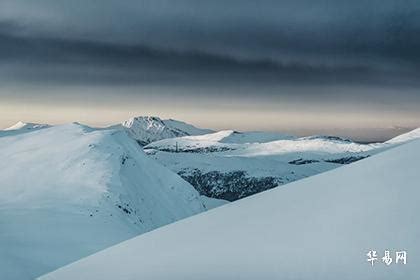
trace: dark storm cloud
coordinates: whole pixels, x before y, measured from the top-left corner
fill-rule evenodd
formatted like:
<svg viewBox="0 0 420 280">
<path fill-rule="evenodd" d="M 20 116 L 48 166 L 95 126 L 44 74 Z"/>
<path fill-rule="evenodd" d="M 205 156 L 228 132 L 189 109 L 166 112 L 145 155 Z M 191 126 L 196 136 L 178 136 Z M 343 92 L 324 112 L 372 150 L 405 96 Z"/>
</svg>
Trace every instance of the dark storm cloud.
<svg viewBox="0 0 420 280">
<path fill-rule="evenodd" d="M 16 36 L 0 31 L 0 58 L 4 66 L 2 78 L 11 81 L 18 81 L 22 80 L 33 81 L 67 83 L 142 83 L 187 82 L 191 83 L 240 81 L 253 83 L 264 82 L 302 82 L 302 76 L 306 76 L 306 82 L 322 81 L 327 74 L 329 81 L 333 78 L 339 80 L 344 79 L 349 80 L 349 76 L 359 72 L 361 81 L 371 74 L 368 68 L 364 67 L 348 66 L 337 67 L 315 66 L 295 63 L 291 64 L 284 64 L 267 59 L 255 59 L 237 58 L 227 55 L 217 55 L 197 51 L 189 52 L 156 49 L 141 45 L 126 45 L 70 39 L 54 38 L 28 38 Z"/>
<path fill-rule="evenodd" d="M 171 1 L 156 0 L 144 1 L 77 0 L 69 1 L 44 0 L 40 1 L 4 0 L 0 4 L 0 70 L 4 80 L 44 81 L 62 83 L 93 83 L 198 82 L 229 81 L 284 83 L 361 83 L 409 85 L 417 84 L 420 66 L 420 4 L 416 1 L 393 1 L 389 0 L 353 1 L 332 0 L 308 1 L 249 1 L 199 1 L 195 0 Z"/>
</svg>

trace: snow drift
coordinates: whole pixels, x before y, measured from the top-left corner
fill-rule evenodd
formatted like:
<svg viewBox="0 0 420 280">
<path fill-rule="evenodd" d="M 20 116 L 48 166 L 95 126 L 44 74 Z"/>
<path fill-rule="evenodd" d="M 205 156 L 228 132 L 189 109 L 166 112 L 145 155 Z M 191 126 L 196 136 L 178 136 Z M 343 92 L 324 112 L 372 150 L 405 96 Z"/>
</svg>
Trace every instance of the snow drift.
<svg viewBox="0 0 420 280">
<path fill-rule="evenodd" d="M 349 279 L 417 279 L 420 272 L 418 261 L 420 256 L 419 187 L 420 175 L 419 171 L 420 141 L 416 140 L 355 163 L 244 199 L 156 230 L 117 245 L 44 276 L 39 279 L 183 279 L 311 279 Z M 379 259 L 373 268 L 367 260 L 366 253 L 370 250 L 375 250 L 380 254 L 387 250 L 395 251 L 406 250 L 408 254 L 408 263 L 387 266 Z"/>
</svg>

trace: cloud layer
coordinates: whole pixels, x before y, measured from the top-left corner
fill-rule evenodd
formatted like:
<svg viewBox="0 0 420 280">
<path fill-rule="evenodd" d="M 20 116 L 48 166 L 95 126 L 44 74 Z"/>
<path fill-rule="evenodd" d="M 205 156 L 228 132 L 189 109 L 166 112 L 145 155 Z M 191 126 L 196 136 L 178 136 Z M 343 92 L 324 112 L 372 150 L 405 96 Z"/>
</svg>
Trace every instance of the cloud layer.
<svg viewBox="0 0 420 280">
<path fill-rule="evenodd" d="M 176 1 L 98 1 L 61 1 L 45 0 L 41 1 L 5 0 L 0 5 L 0 57 L 3 64 L 22 65 L 26 63 L 48 66 L 64 65 L 69 67 L 82 66 L 80 70 L 88 71 L 91 66 L 101 69 L 103 77 L 108 80 L 107 73 L 115 71 L 124 82 L 131 79 L 143 81 L 144 75 L 130 77 L 130 73 L 153 72 L 158 80 L 161 71 L 163 81 L 167 79 L 171 71 L 210 73 L 250 72 L 254 73 L 273 74 L 274 79 L 302 81 L 323 78 L 335 82 L 336 78 L 362 81 L 380 76 L 403 77 L 406 82 L 414 79 L 420 68 L 420 8 L 417 1 L 393 1 L 389 0 L 357 1 L 267 1 Z"/>
</svg>

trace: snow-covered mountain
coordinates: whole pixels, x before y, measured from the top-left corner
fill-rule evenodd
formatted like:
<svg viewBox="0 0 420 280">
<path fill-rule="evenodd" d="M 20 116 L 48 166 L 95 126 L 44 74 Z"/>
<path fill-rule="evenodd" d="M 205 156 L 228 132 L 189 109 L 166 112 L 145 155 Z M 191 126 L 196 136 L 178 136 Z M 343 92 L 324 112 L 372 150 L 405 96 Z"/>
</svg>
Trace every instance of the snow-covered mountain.
<svg viewBox="0 0 420 280">
<path fill-rule="evenodd" d="M 125 131 L 114 129 L 94 129 L 78 124 L 51 127 L 7 137 L 0 137 L 0 189 L 0 279 L 30 279 L 114 244 L 164 225 L 224 203 L 213 199 L 201 197 L 193 187 L 177 175 L 146 156 L 136 142 L 127 135 Z"/>
<path fill-rule="evenodd" d="M 58 279 L 170 279 L 175 280 L 204 279 L 275 279 L 330 280 L 418 279 L 420 268 L 417 261 L 420 257 L 420 225 L 418 217 L 420 206 L 418 199 L 420 195 L 418 160 L 420 156 L 420 139 L 397 147 L 364 160 L 238 201 L 164 227 L 122 243 L 39 278 L 43 280 Z M 396 263 L 396 251 L 406 251 L 407 263 Z M 392 262 L 388 267 L 382 260 L 385 250 L 390 250 Z M 377 252 L 373 267 L 366 254 L 372 250 Z"/>
<path fill-rule="evenodd" d="M 399 144 L 408 142 L 420 138 L 420 127 L 409 132 L 398 136 L 391 139 L 384 143 L 393 144 Z"/>
<path fill-rule="evenodd" d="M 158 117 L 146 116 L 132 118 L 123 122 L 122 126 L 129 134 L 133 138 L 141 145 L 146 145 L 151 142 L 163 139 L 184 136 L 193 135 L 197 135 L 206 134 L 212 132 L 211 130 L 207 129 L 203 129 L 197 128 L 189 124 L 179 121 L 171 119 L 166 120 L 162 120 Z"/>
<path fill-rule="evenodd" d="M 294 139 L 293 136 L 278 133 L 266 132 L 240 132 L 232 130 L 224 130 L 216 132 L 194 136 L 175 137 L 153 142 L 144 148 L 149 149 L 155 149 L 163 151 L 186 152 L 200 153 L 201 152 L 208 152 L 238 149 L 244 146 L 241 144 L 265 143 L 277 140 Z"/>
<path fill-rule="evenodd" d="M 28 132 L 34 131 L 36 130 L 50 127 L 50 125 L 45 124 L 27 123 L 20 121 L 14 125 L 10 127 L 3 130 L 0 130 L 0 137 L 5 136 L 15 135 Z"/>
<path fill-rule="evenodd" d="M 317 136 L 298 138 L 270 133 L 266 134 L 262 132 L 256 133 L 228 131 L 220 131 L 215 133 L 197 136 L 189 136 L 160 140 L 145 146 L 145 151 L 153 158 L 180 175 L 194 186 L 201 194 L 216 198 L 220 198 L 232 201 L 241 198 L 281 185 L 323 172 L 365 158 L 386 148 L 383 144 L 359 144 L 348 140 L 330 136 Z"/>
</svg>

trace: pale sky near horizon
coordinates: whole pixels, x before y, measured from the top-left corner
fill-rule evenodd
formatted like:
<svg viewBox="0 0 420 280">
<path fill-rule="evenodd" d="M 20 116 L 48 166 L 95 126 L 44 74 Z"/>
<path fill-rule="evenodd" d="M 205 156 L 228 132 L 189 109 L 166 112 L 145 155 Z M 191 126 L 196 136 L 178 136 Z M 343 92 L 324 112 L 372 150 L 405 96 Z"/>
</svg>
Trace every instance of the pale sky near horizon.
<svg viewBox="0 0 420 280">
<path fill-rule="evenodd" d="M 102 1 L 4 0 L 0 2 L 0 129 L 20 121 L 56 124 L 77 121 L 94 126 L 104 126 L 120 122 L 132 116 L 151 115 L 182 120 L 198 126 L 217 129 L 258 130 L 281 131 L 298 135 L 319 134 L 334 134 L 367 141 L 386 139 L 420 125 L 420 4 L 415 0 L 401 1 L 392 0 L 352 1 L 337 0 L 231 1 L 180 0 L 175 3 L 168 0 L 124 1 L 106 0 Z"/>
</svg>

